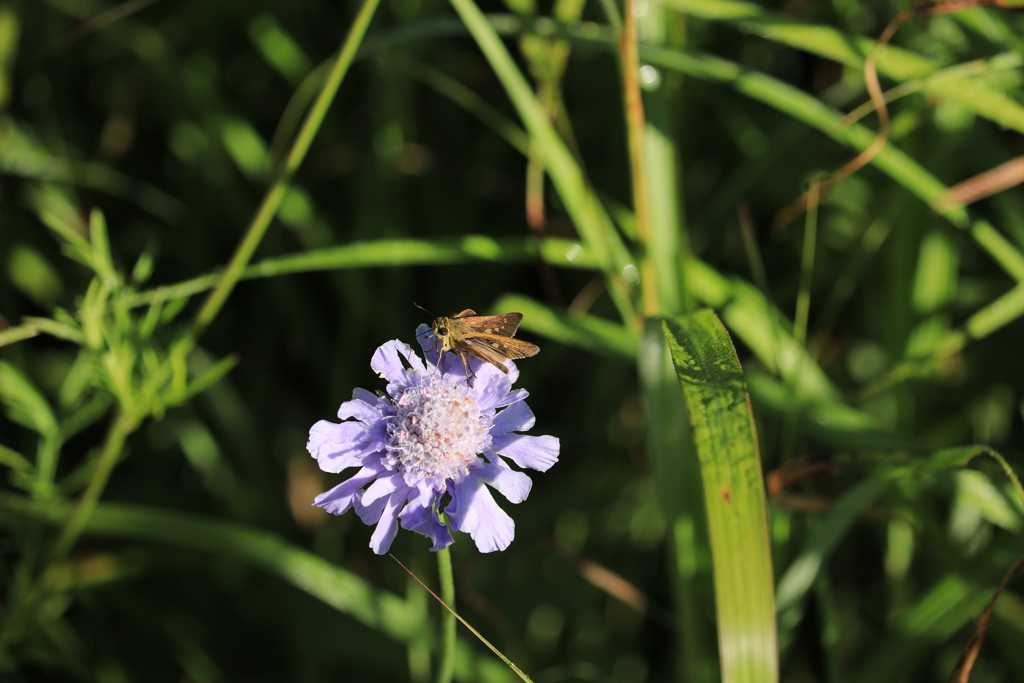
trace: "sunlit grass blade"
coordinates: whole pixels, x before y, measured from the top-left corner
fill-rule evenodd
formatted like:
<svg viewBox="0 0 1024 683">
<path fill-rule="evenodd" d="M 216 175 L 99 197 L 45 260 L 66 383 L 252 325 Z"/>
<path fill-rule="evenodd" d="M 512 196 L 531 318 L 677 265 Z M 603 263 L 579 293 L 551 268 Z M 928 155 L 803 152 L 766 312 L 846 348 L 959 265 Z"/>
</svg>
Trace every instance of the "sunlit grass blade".
<svg viewBox="0 0 1024 683">
<path fill-rule="evenodd" d="M 865 412 L 845 404 L 838 399 L 822 398 L 811 396 L 787 383 L 767 375 L 762 371 L 751 370 L 746 373 L 746 381 L 755 406 L 778 415 L 788 415 L 795 410 L 801 431 L 821 442 L 837 448 L 848 449 L 899 448 L 909 447 L 917 443 L 908 436 L 887 429 L 874 417 Z"/>
<path fill-rule="evenodd" d="M 1001 125 L 1024 132 L 1024 107 L 1012 98 L 1007 98 L 1000 83 L 989 83 L 981 79 L 987 74 L 999 74 L 1019 85 L 1019 75 L 1014 73 L 1024 62 L 1019 53 L 1004 53 L 984 62 L 975 61 L 943 69 L 938 62 L 895 46 L 887 46 L 879 53 L 877 67 L 880 74 L 901 81 L 919 79 L 919 88 L 927 94 L 948 99 Z M 743 31 L 856 68 L 862 68 L 866 56 L 876 43 L 874 38 L 844 33 L 834 27 L 794 21 L 788 17 L 773 13 L 756 4 L 735 0 L 668 0 L 668 5 L 689 15 L 732 23 L 742 23 Z"/>
<path fill-rule="evenodd" d="M 820 131 L 837 142 L 860 152 L 868 148 L 877 136 L 874 132 L 859 124 L 843 125 L 842 115 L 816 98 L 764 73 L 748 70 L 735 63 L 708 55 L 649 47 L 642 51 L 642 56 L 654 64 L 670 69 L 676 69 L 696 77 L 728 84 L 739 92 L 789 115 Z M 929 205 L 944 194 L 948 189 L 933 174 L 890 142 L 870 162 Z M 951 208 L 943 215 L 959 227 L 966 226 L 966 214 L 962 209 Z"/>
<path fill-rule="evenodd" d="M 786 318 L 774 307 L 756 287 L 739 278 L 727 278 L 702 261 L 693 258 L 689 264 L 687 279 L 691 291 L 696 299 L 721 311 L 721 317 L 731 331 L 743 341 L 769 370 L 778 374 L 799 390 L 804 397 L 836 401 L 841 394 L 818 364 L 794 338 Z"/>
<path fill-rule="evenodd" d="M 870 477 L 863 480 L 840 498 L 810 536 L 799 556 L 795 559 L 781 576 L 778 583 L 777 598 L 780 626 L 783 640 L 796 627 L 802 614 L 801 604 L 811 588 L 823 564 L 845 537 L 850 527 L 857 519 L 886 489 L 890 482 L 882 477 Z"/>
<path fill-rule="evenodd" d="M 389 593 L 376 589 L 358 576 L 288 543 L 268 532 L 234 523 L 148 507 L 103 503 L 95 508 L 83 531 L 90 536 L 120 538 L 169 545 L 251 564 L 281 579 L 368 626 L 401 641 L 414 637 L 428 637 L 421 631 L 426 625 L 419 619 L 410 619 L 402 599 Z M 61 524 L 67 517 L 71 507 L 61 504 L 39 505 L 11 495 L 2 495 L 0 499 L 0 513 L 9 524 L 12 518 L 31 517 L 52 524 Z"/>
<path fill-rule="evenodd" d="M 636 323 L 629 288 L 622 276 L 623 269 L 632 264 L 633 260 L 603 208 L 590 187 L 581 169 L 552 124 L 493 27 L 472 0 L 450 0 L 487 58 L 517 110 L 532 138 L 536 139 L 544 151 L 545 166 L 580 234 L 592 249 L 608 281 L 609 292 L 625 323 L 632 324 Z"/>
<path fill-rule="evenodd" d="M 687 316 L 663 321 L 664 334 L 685 398 L 700 466 L 713 562 L 717 623 L 722 680 L 729 683 L 778 682 L 779 670 L 774 588 L 765 491 L 755 427 L 741 367 L 727 331 L 711 310 L 703 309 Z"/>
<path fill-rule="evenodd" d="M 197 313 L 193 323 L 193 335 L 202 332 L 215 318 L 244 271 L 284 200 L 291 180 L 304 159 L 350 66 L 378 5 L 380 0 L 365 0 L 357 13 L 353 23 L 327 73 L 317 97 L 306 116 L 287 156 L 279 167 L 272 182 L 229 263 Z"/>
<path fill-rule="evenodd" d="M 950 330 L 934 345 L 934 349 L 926 356 L 911 358 L 899 364 L 881 378 L 866 387 L 862 393 L 862 397 L 870 397 L 917 376 L 930 373 L 937 364 L 960 352 L 971 342 L 983 339 L 1002 329 L 1024 315 L 1024 284 L 1019 284 L 977 311 L 966 320 L 962 328 Z"/>
<path fill-rule="evenodd" d="M 40 184 L 55 183 L 94 189 L 110 196 L 134 203 L 140 208 L 160 220 L 170 224 L 177 224 L 186 215 L 187 209 L 180 201 L 156 187 L 124 174 L 108 165 L 97 161 L 83 162 L 54 154 L 35 143 L 22 131 L 12 119 L 7 118 L 0 125 L 0 173 L 36 181 Z"/>
<path fill-rule="evenodd" d="M 984 246 L 987 251 L 1004 270 L 1019 283 L 1024 281 L 1024 254 L 1000 232 L 993 227 L 987 220 L 977 220 L 971 226 L 972 235 L 978 243 Z"/>
<path fill-rule="evenodd" d="M 874 39 L 864 36 L 851 36 L 831 26 L 799 22 L 766 9 L 761 5 L 741 0 L 666 0 L 667 5 L 688 15 L 707 20 L 730 22 L 744 22 L 762 38 L 776 41 L 851 66 L 861 66 L 865 57 L 875 44 Z M 880 73 L 899 79 L 919 77 L 931 72 L 936 66 L 932 61 L 899 47 L 889 46 L 880 57 L 878 66 Z"/>
<path fill-rule="evenodd" d="M 474 115 L 525 157 L 530 154 L 530 145 L 529 136 L 518 126 L 467 86 L 441 71 L 418 62 L 412 63 L 398 62 L 398 68 L 406 71 L 413 77 L 421 81 Z"/>
<path fill-rule="evenodd" d="M 569 268 L 596 269 L 598 264 L 592 252 L 575 240 L 547 238 L 540 242 L 532 238 L 496 238 L 484 235 L 466 235 L 456 238 L 384 240 L 353 243 L 265 259 L 247 267 L 243 273 L 241 280 L 268 278 L 288 274 L 362 268 L 426 265 L 449 265 L 465 263 L 533 263 L 539 256 L 551 264 Z M 221 275 L 213 273 L 175 284 L 165 285 L 127 297 L 125 303 L 134 307 L 148 304 L 156 300 L 171 301 L 189 297 L 212 288 Z"/>
<path fill-rule="evenodd" d="M 10 344 L 42 334 L 48 334 L 54 337 L 82 345 L 84 338 L 80 330 L 63 321 L 33 316 L 27 316 L 22 320 L 23 324 L 17 327 L 9 328 L 0 332 L 0 346 Z"/>
<path fill-rule="evenodd" d="M 785 113 L 820 131 L 837 142 L 859 152 L 867 148 L 875 138 L 875 132 L 858 124 L 845 125 L 842 114 L 810 95 L 782 81 L 760 72 L 748 70 L 733 62 L 706 54 L 642 44 L 640 57 L 648 63 L 706 80 L 726 83 L 738 91 Z M 929 205 L 949 189 L 930 172 L 890 143 L 870 162 Z M 611 49 L 616 45 L 611 33 L 596 26 L 571 26 L 564 29 L 573 39 Z M 481 16 L 491 30 L 499 29 L 504 33 L 518 33 L 536 30 L 535 25 L 512 16 Z M 964 210 L 953 208 L 942 214 L 959 227 L 966 227 L 967 221 Z M 524 96 L 533 98 L 524 82 Z M 539 104 L 534 100 L 532 105 L 539 109 Z"/>
<path fill-rule="evenodd" d="M 679 33 L 671 30 L 672 15 L 659 5 L 635 4 L 627 0 L 624 9 L 624 22 L 618 37 L 618 57 L 620 65 L 632 186 L 634 220 L 643 256 L 640 265 L 640 279 L 644 311 L 648 315 L 674 315 L 681 312 L 684 291 L 680 257 L 684 240 L 676 144 L 672 108 L 672 96 L 680 76 L 668 77 L 639 59 L 640 35 L 644 44 L 666 44 L 681 40 Z"/>
</svg>

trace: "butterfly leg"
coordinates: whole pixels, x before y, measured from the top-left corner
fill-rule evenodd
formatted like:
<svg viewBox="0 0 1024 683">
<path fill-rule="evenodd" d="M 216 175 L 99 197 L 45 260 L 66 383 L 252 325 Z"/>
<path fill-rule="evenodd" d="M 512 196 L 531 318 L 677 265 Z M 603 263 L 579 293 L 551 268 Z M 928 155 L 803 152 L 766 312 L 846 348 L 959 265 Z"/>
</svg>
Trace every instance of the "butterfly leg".
<svg viewBox="0 0 1024 683">
<path fill-rule="evenodd" d="M 436 364 L 435 365 L 434 374 L 436 375 L 443 356 L 444 350 L 442 349 L 438 354 L 438 359 Z M 435 347 L 436 349 L 436 345 L 435 343 Z"/>
<path fill-rule="evenodd" d="M 475 377 L 475 373 L 471 373 L 468 364 L 467 355 L 469 354 L 464 353 L 460 353 L 460 357 L 462 361 L 466 373 L 466 377 L 467 385 L 471 384 L 471 380 Z"/>
</svg>

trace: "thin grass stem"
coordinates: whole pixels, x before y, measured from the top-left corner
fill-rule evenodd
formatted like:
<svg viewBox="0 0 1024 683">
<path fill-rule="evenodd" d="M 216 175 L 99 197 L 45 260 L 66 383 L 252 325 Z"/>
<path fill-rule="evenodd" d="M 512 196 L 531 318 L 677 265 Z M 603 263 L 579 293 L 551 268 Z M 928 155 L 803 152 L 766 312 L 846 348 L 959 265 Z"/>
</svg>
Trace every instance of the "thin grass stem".
<svg viewBox="0 0 1024 683">
<path fill-rule="evenodd" d="M 805 346 L 806 342 L 811 296 L 811 286 L 816 248 L 817 223 L 820 183 L 816 178 L 811 183 L 808 193 L 808 204 L 801 267 L 800 286 L 794 318 L 794 340 L 800 346 Z"/>
<path fill-rule="evenodd" d="M 634 210 L 637 230 L 643 250 L 643 254 L 640 266 L 640 280 L 642 291 L 642 312 L 648 316 L 657 314 L 660 310 L 657 282 L 654 273 L 653 264 L 646 252 L 655 246 L 650 244 L 651 220 L 644 149 L 645 125 L 644 105 L 639 82 L 640 67 L 636 20 L 632 0 L 625 0 L 624 19 L 618 42 L 628 144 Z"/>
</svg>

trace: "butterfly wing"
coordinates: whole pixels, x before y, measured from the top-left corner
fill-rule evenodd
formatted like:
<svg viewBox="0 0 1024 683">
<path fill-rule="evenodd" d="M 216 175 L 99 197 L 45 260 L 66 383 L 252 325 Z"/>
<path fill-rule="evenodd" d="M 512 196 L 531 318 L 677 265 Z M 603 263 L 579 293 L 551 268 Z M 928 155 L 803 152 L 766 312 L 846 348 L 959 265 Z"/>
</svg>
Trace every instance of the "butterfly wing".
<svg viewBox="0 0 1024 683">
<path fill-rule="evenodd" d="M 476 334 L 466 337 L 461 340 L 464 347 L 471 353 L 505 371 L 504 360 L 509 359 L 518 359 L 535 356 L 539 351 L 539 347 L 531 343 L 506 336 L 483 334 Z"/>
<path fill-rule="evenodd" d="M 481 316 L 471 315 L 463 316 L 462 313 L 474 313 L 468 308 L 453 319 L 460 327 L 463 334 L 478 334 L 498 336 L 513 337 L 518 329 L 523 316 L 516 312 L 492 316 Z"/>
</svg>

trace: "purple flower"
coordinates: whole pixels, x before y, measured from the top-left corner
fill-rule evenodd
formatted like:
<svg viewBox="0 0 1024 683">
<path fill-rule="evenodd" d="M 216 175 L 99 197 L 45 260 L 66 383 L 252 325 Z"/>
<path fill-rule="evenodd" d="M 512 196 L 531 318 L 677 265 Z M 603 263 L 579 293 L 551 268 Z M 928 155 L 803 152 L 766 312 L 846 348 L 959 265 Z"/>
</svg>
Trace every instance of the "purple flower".
<svg viewBox="0 0 1024 683">
<path fill-rule="evenodd" d="M 414 353 L 411 347 L 395 339 L 379 347 L 371 359 L 371 367 L 388 382 L 384 397 L 359 388 L 337 411 L 341 424 L 321 420 L 311 428 L 307 448 L 322 470 L 335 473 L 354 466 L 360 468 L 352 477 L 317 497 L 314 504 L 338 516 L 353 507 L 363 523 L 376 526 L 369 545 L 378 555 L 388 551 L 400 525 L 431 538 L 434 550 L 448 546 L 454 540 L 439 514 L 446 514 L 453 530 L 469 533 L 482 553 L 505 549 L 514 538 L 514 522 L 493 500 L 488 485 L 513 503 L 524 501 L 533 485 L 529 476 L 510 467 L 506 459 L 521 467 L 545 471 L 558 460 L 559 440 L 551 436 L 528 436 L 516 433 L 530 429 L 536 420 L 524 401 L 528 394 L 524 389 L 510 390 L 519 373 L 512 361 L 506 361 L 509 374 L 476 359 L 469 361 L 473 379 L 468 383 L 460 357 L 448 352 L 437 366 L 439 349 L 425 324 L 417 330 L 427 363 Z"/>
</svg>

